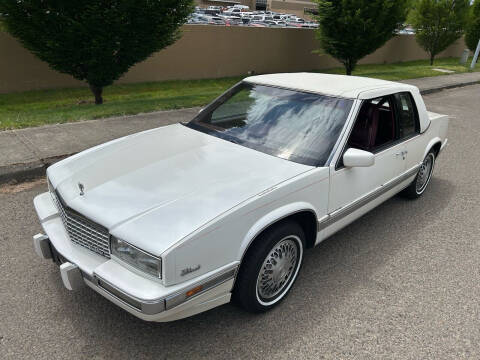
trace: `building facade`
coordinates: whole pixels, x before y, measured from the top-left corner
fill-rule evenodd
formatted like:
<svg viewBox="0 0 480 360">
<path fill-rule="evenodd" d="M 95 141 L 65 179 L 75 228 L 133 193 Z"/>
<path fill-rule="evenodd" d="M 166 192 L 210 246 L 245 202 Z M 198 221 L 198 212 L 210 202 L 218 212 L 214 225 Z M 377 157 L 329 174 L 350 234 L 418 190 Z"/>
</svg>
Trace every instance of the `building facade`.
<svg viewBox="0 0 480 360">
<path fill-rule="evenodd" d="M 199 6 L 203 7 L 214 6 L 221 6 L 223 7 L 236 5 L 237 4 L 242 5 L 246 5 L 250 7 L 250 9 L 255 9 L 257 0 L 195 0 L 196 5 Z"/>
<path fill-rule="evenodd" d="M 289 13 L 294 14 L 300 17 L 310 17 L 317 12 L 317 6 L 314 2 L 307 0 L 267 0 L 268 4 L 268 9 L 272 11 L 283 13 Z"/>
</svg>

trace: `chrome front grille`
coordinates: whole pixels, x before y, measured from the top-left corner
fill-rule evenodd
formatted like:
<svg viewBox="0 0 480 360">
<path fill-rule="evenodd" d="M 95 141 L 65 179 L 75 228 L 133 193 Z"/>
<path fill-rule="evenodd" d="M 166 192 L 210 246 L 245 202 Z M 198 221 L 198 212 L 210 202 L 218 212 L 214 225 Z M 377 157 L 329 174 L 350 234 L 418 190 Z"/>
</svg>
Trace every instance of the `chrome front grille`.
<svg viewBox="0 0 480 360">
<path fill-rule="evenodd" d="M 71 241 L 105 257 L 110 258 L 109 243 L 109 233 L 106 228 L 92 221 L 65 205 L 61 198 L 48 181 L 49 190 L 55 204 L 60 213 L 63 222 Z"/>
</svg>

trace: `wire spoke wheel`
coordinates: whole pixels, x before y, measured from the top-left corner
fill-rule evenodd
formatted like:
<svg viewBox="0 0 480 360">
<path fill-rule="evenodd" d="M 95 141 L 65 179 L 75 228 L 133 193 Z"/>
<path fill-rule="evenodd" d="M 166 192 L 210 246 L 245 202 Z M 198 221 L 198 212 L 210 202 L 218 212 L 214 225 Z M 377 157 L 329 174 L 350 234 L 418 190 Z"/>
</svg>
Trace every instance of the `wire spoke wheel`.
<svg viewBox="0 0 480 360">
<path fill-rule="evenodd" d="M 232 295 L 235 302 L 246 310 L 251 312 L 258 313 L 267 311 L 278 305 L 288 294 L 295 282 L 301 268 L 306 241 L 303 229 L 298 222 L 291 220 L 284 220 L 264 230 L 253 242 L 251 246 L 247 251 L 237 275 Z"/>
<path fill-rule="evenodd" d="M 298 267 L 300 258 L 299 245 L 299 239 L 294 236 L 290 236 L 281 240 L 271 249 L 264 261 L 260 269 L 257 280 L 257 293 L 260 299 L 264 301 L 269 301 L 273 299 L 283 292 L 289 285 Z"/>
<path fill-rule="evenodd" d="M 416 190 L 417 194 L 419 194 L 423 193 L 423 192 L 427 186 L 431 177 L 434 164 L 434 156 L 433 154 L 429 154 L 424 160 L 419 170 L 416 181 Z"/>
</svg>

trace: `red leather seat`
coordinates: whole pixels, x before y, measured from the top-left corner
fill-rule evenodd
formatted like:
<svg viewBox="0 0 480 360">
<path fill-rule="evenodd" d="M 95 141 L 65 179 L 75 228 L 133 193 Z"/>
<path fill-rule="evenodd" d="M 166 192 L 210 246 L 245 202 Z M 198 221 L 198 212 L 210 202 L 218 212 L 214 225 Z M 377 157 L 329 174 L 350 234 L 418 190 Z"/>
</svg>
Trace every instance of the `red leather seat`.
<svg viewBox="0 0 480 360">
<path fill-rule="evenodd" d="M 372 103 L 365 103 L 362 107 L 359 116 L 351 134 L 349 144 L 353 147 L 364 150 L 369 151 L 374 148 L 377 135 L 379 119 L 379 110 L 378 106 Z"/>
</svg>

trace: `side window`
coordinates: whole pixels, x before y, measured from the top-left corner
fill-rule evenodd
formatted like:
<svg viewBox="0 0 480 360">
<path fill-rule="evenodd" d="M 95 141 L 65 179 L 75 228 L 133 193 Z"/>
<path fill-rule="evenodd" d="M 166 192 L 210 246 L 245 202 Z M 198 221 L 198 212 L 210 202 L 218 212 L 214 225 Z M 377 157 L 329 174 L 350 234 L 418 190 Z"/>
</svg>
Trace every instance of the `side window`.
<svg viewBox="0 0 480 360">
<path fill-rule="evenodd" d="M 393 99 L 390 95 L 383 97 L 364 101 L 358 115 L 353 129 L 349 139 L 347 148 L 351 147 L 367 151 L 374 152 L 388 145 L 396 140 L 396 128 L 394 112 Z"/>
<path fill-rule="evenodd" d="M 418 132 L 418 116 L 416 108 L 414 102 L 410 93 L 405 92 L 403 93 L 399 93 L 394 95 L 395 100 L 396 104 L 396 110 L 398 121 L 399 140 L 413 135 Z"/>
</svg>

